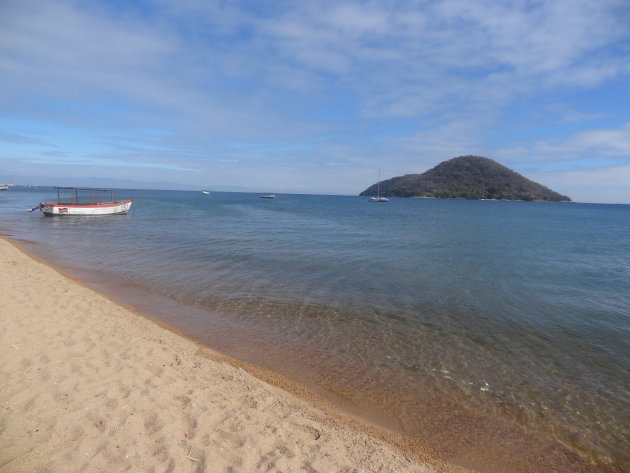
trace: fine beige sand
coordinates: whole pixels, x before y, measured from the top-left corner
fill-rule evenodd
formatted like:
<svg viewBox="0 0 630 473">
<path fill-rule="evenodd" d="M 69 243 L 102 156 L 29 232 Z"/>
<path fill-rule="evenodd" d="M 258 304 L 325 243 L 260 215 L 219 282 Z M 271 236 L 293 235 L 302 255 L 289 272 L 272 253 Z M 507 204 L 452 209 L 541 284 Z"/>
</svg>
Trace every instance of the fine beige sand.
<svg viewBox="0 0 630 473">
<path fill-rule="evenodd" d="M 427 462 L 394 446 L 372 428 L 347 419 L 253 376 L 249 370 L 222 360 L 220 356 L 115 303 L 30 256 L 6 239 L 0 239 L 0 418 L 0 473 L 133 472 L 412 472 L 463 471 L 433 461 Z"/>
</svg>

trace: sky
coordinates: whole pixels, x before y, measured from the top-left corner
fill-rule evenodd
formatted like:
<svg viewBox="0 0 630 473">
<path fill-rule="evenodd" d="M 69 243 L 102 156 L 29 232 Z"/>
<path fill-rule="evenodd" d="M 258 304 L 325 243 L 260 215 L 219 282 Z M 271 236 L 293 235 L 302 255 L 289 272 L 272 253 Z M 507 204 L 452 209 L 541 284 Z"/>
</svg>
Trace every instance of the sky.
<svg viewBox="0 0 630 473">
<path fill-rule="evenodd" d="M 630 203 L 630 2 L 626 0 L 368 0 L 364 1 L 206 0 L 0 0 L 0 182 L 23 184 L 197 189 L 355 195 L 380 179 L 425 171 L 446 160 L 463 154 L 490 157 L 529 178 L 581 202 Z"/>
</svg>

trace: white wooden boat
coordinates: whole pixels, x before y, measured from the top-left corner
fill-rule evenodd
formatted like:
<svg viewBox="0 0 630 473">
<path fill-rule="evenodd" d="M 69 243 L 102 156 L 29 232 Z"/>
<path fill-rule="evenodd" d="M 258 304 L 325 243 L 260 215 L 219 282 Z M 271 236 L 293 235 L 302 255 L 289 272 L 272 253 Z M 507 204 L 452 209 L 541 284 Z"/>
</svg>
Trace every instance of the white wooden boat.
<svg viewBox="0 0 630 473">
<path fill-rule="evenodd" d="M 261 198 L 270 199 L 276 198 L 276 195 L 274 194 L 264 194 L 260 196 Z"/>
<path fill-rule="evenodd" d="M 9 188 L 9 186 L 8 185 L 0 184 L 0 190 L 8 190 Z"/>
<path fill-rule="evenodd" d="M 128 213 L 133 201 L 132 199 L 117 201 L 114 200 L 113 191 L 104 189 L 81 189 L 75 188 L 57 187 L 58 198 L 56 202 L 42 202 L 37 206 L 29 210 L 32 211 L 38 209 L 46 216 L 63 216 L 67 215 L 84 216 L 119 215 Z M 62 191 L 69 191 L 69 197 L 64 199 L 61 196 Z M 79 195 L 79 191 L 81 191 L 81 201 Z M 110 200 L 105 200 L 108 196 Z"/>
<path fill-rule="evenodd" d="M 210 194 L 210 191 L 206 190 L 202 190 L 201 192 L 203 193 L 201 194 L 208 195 Z"/>
</svg>

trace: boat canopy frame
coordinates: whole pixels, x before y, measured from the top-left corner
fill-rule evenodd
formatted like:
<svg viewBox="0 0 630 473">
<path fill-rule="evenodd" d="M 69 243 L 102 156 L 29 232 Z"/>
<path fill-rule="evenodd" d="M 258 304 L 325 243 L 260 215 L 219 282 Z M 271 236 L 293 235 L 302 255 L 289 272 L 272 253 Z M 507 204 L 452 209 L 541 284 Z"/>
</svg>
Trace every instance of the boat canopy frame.
<svg viewBox="0 0 630 473">
<path fill-rule="evenodd" d="M 56 186 L 57 194 L 57 201 L 54 203 L 72 205 L 87 204 L 98 204 L 110 202 L 115 202 L 114 197 L 113 190 L 109 189 L 91 188 L 63 187 Z M 62 201 L 62 191 L 70 191 L 70 197 L 71 201 L 66 202 Z M 85 201 L 88 197 L 83 194 L 80 196 L 84 198 L 84 202 L 80 202 L 80 197 L 79 191 L 84 191 L 89 192 L 89 202 Z M 104 200 L 103 198 L 105 192 L 105 197 L 109 192 L 109 200 Z"/>
</svg>

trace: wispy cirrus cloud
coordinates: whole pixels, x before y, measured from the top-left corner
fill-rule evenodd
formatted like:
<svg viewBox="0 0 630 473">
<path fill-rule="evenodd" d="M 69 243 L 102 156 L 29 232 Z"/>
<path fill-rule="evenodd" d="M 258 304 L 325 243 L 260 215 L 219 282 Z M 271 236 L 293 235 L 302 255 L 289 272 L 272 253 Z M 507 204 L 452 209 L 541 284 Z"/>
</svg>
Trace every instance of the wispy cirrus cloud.
<svg viewBox="0 0 630 473">
<path fill-rule="evenodd" d="M 44 144 L 46 143 L 42 140 L 32 136 L 26 136 L 12 133 L 8 133 L 0 131 L 0 142 L 15 144 Z"/>
<path fill-rule="evenodd" d="M 537 143 L 536 148 L 540 153 L 547 156 L 551 155 L 559 157 L 582 158 L 586 156 L 596 156 L 620 158 L 624 158 L 630 161 L 630 121 L 620 128 L 612 129 L 593 129 L 579 132 L 560 140 L 556 139 Z"/>
</svg>

